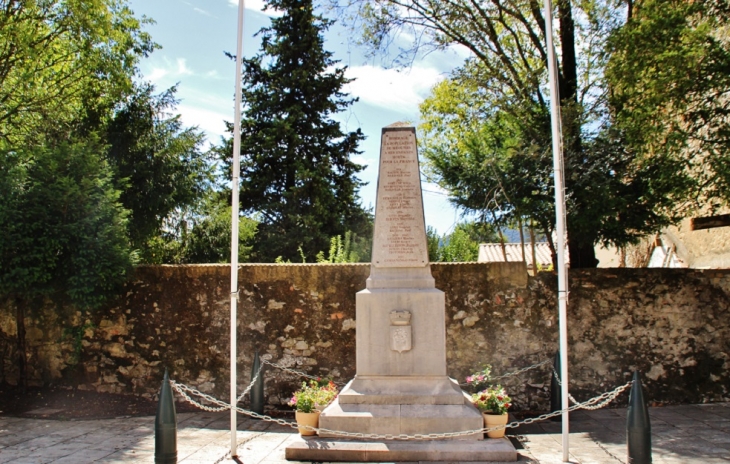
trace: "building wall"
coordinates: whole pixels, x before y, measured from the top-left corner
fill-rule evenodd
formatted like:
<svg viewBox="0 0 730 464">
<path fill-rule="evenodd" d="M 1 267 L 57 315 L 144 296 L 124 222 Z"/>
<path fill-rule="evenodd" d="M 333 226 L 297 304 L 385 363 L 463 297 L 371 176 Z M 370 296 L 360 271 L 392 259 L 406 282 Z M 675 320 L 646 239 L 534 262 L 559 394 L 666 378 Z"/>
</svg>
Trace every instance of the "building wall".
<svg viewBox="0 0 730 464">
<path fill-rule="evenodd" d="M 31 384 L 58 384 L 81 389 L 152 396 L 157 392 L 165 366 L 173 378 L 220 398 L 228 398 L 229 346 L 230 267 L 222 265 L 140 266 L 120 299 L 91 315 L 49 303 L 41 313 L 26 317 Z M 678 269 L 598 269 L 571 271 L 568 321 L 571 393 L 583 400 L 627 382 L 635 369 L 643 373 L 647 398 L 652 402 L 673 403 L 728 400 L 730 339 L 730 271 Z M 314 375 L 346 381 L 355 375 L 355 293 L 364 288 L 370 265 L 241 265 L 239 274 L 240 294 L 237 335 L 239 391 L 247 385 L 255 348 L 263 358 Z M 547 272 L 529 278 L 522 263 L 432 264 L 437 287 L 446 293 L 447 358 L 449 375 L 461 381 L 484 363 L 492 364 L 495 376 L 553 358 L 559 341 L 555 275 Z M 515 399 L 515 409 L 546 410 L 549 403 L 550 366 L 545 366 L 502 381 Z M 16 383 L 14 308 L 8 302 L 0 303 L 0 381 Z M 301 380 L 288 373 L 266 367 L 266 403 L 283 405 Z"/>
</svg>

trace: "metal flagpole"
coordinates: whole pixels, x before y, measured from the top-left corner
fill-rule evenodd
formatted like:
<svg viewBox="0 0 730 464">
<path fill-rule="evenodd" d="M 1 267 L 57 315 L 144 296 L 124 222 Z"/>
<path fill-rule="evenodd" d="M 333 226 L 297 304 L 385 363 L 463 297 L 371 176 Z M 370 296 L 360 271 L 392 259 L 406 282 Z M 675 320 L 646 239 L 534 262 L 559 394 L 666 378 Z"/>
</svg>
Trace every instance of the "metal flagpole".
<svg viewBox="0 0 730 464">
<path fill-rule="evenodd" d="M 237 439 L 236 434 L 237 424 L 236 409 L 237 387 L 237 319 L 238 285 L 238 253 L 239 219 L 239 192 L 240 158 L 241 111 L 242 89 L 242 72 L 244 9 L 244 0 L 239 0 L 238 15 L 235 90 L 233 164 L 232 179 L 231 252 L 231 298 L 230 321 L 230 397 L 231 457 L 237 456 Z"/>
<path fill-rule="evenodd" d="M 568 302 L 567 269 L 565 259 L 565 246 L 566 228 L 564 186 L 562 142 L 560 111 L 560 103 L 557 78 L 557 66 L 553 41 L 552 8 L 551 0 L 545 0 L 545 10 L 546 32 L 551 102 L 552 143 L 553 151 L 555 191 L 558 272 L 559 338 L 561 373 L 560 371 L 562 408 L 562 436 L 563 462 L 569 462 L 569 413 L 565 410 L 569 407 L 568 386 L 567 306 Z"/>
</svg>

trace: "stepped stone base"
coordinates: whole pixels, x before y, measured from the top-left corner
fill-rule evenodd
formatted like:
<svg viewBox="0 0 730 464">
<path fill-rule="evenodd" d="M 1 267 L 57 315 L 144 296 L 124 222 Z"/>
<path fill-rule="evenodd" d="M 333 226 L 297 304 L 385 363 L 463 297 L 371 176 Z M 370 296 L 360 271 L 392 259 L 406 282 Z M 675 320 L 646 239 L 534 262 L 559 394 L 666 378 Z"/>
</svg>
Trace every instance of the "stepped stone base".
<svg viewBox="0 0 730 464">
<path fill-rule="evenodd" d="M 469 440 L 403 441 L 364 441 L 300 436 L 289 444 L 284 452 L 287 460 L 309 461 L 386 462 L 415 462 L 419 461 L 478 462 L 512 462 L 517 461 L 518 456 L 515 448 L 507 438 L 475 441 Z"/>
<path fill-rule="evenodd" d="M 336 400 L 325 409 L 320 416 L 319 427 L 333 430 L 371 434 L 405 434 L 410 435 L 465 431 L 483 428 L 483 416 L 471 403 L 468 396 L 462 391 L 454 380 L 444 376 L 425 377 L 363 376 L 358 375 L 345 387 Z M 470 440 L 480 440 L 484 437 L 479 433 L 458 438 Z M 321 432 L 321 437 L 336 437 Z"/>
<path fill-rule="evenodd" d="M 376 405 L 368 404 L 341 404 L 335 400 L 320 417 L 319 427 L 333 430 L 371 434 L 404 434 L 408 435 L 453 432 L 479 429 L 483 428 L 483 419 L 480 413 L 475 414 L 470 405 L 464 405 L 380 404 Z M 459 439 L 478 440 L 483 438 L 481 434 L 472 434 Z M 336 436 L 320 433 L 324 437 L 332 437 Z"/>
</svg>

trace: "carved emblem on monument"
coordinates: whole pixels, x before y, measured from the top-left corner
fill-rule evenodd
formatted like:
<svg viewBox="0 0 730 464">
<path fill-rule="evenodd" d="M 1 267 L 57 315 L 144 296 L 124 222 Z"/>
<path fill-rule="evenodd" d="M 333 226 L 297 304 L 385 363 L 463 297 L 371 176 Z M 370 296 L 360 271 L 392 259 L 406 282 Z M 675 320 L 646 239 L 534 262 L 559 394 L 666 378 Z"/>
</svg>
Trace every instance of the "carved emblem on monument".
<svg viewBox="0 0 730 464">
<path fill-rule="evenodd" d="M 390 312 L 391 325 L 390 329 L 391 341 L 391 349 L 400 353 L 404 351 L 409 351 L 412 347 L 412 335 L 410 322 L 411 316 L 410 311 L 402 310 L 398 310 Z"/>
</svg>

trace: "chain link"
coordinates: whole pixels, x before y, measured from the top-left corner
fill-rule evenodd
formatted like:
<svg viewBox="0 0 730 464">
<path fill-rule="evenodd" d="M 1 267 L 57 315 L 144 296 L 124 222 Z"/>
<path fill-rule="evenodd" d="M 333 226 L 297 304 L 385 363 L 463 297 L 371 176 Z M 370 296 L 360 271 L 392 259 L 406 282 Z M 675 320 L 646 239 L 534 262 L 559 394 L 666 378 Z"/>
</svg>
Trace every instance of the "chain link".
<svg viewBox="0 0 730 464">
<path fill-rule="evenodd" d="M 562 387 L 562 383 L 560 377 L 560 375 L 553 366 L 552 369 L 552 374 L 556 381 L 558 385 L 558 386 Z M 568 397 L 570 401 L 574 404 L 576 404 L 579 402 L 569 393 L 568 392 Z M 590 408 L 586 408 L 584 409 L 588 409 Z M 599 408 L 594 408 L 597 409 Z"/>
<path fill-rule="evenodd" d="M 258 379 L 260 374 L 261 374 L 264 364 L 260 364 L 259 368 L 256 373 L 249 385 L 244 390 L 238 398 L 237 397 L 236 404 L 237 404 L 242 400 L 247 393 L 249 393 L 253 386 L 256 382 Z"/>
<path fill-rule="evenodd" d="M 509 373 L 499 376 L 495 377 L 490 380 L 496 380 L 509 377 L 518 375 L 531 370 L 542 366 L 551 362 L 552 361 L 548 359 L 541 362 Z"/>
</svg>

